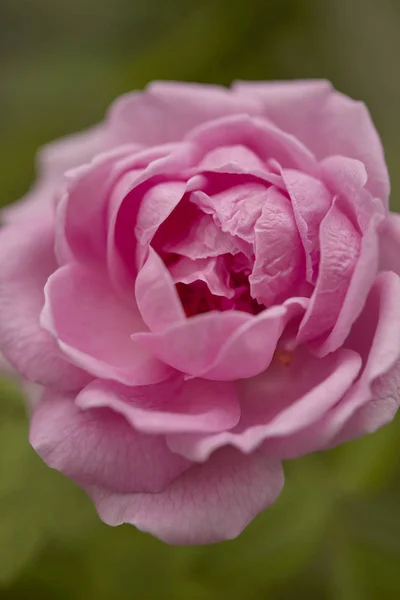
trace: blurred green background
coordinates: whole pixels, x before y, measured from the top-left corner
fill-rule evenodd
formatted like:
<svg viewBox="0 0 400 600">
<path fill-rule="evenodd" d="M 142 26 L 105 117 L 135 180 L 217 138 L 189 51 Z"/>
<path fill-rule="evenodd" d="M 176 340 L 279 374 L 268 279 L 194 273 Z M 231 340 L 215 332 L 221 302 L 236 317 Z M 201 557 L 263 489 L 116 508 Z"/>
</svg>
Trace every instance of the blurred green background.
<svg viewBox="0 0 400 600">
<path fill-rule="evenodd" d="M 114 529 L 101 524 L 85 495 L 62 476 L 46 468 L 28 446 L 26 417 L 21 396 L 13 384 L 3 381 L 0 388 L 0 597 L 8 600 L 29 598 L 102 600 L 149 599 L 277 599 L 307 598 L 343 600 L 400 599 L 400 420 L 373 435 L 330 452 L 317 454 L 285 465 L 287 484 L 279 501 L 269 511 L 259 516 L 238 540 L 201 548 L 171 548 L 127 526 Z M 229 84 L 232 79 L 262 79 L 319 77 L 328 78 L 343 92 L 367 102 L 384 142 L 393 184 L 392 207 L 400 209 L 400 110 L 400 79 L 397 72 L 400 55 L 400 2 L 394 0 L 201 0 L 0 0 L 0 205 L 16 199 L 26 191 L 34 176 L 34 153 L 39 144 L 97 122 L 115 96 L 130 89 L 143 87 L 151 79 L 172 79 Z"/>
</svg>

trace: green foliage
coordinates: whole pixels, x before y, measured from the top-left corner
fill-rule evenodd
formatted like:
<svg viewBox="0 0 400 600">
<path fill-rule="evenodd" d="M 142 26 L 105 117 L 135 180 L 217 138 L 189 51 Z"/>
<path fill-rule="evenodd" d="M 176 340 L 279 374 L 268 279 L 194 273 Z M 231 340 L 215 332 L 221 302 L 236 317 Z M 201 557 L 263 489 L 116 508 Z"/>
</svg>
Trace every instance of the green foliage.
<svg viewBox="0 0 400 600">
<path fill-rule="evenodd" d="M 172 548 L 127 526 L 114 529 L 101 524 L 85 494 L 65 478 L 44 466 L 28 445 L 27 421 L 22 398 L 10 382 L 0 383 L 0 600 L 39 598 L 43 600 L 208 599 L 290 600 L 298 597 L 335 600 L 367 600 L 400 598 L 400 512 L 399 421 L 373 435 L 326 453 L 317 454 L 286 464 L 286 488 L 277 503 L 254 521 L 239 539 L 214 546 L 195 548 Z M 394 186 L 392 205 L 396 207 L 400 183 L 397 166 L 399 133 L 397 60 L 400 50 L 399 26 L 400 12 L 395 2 L 364 0 L 230 0 L 204 0 L 200 3 L 177 0 L 40 0 L 29 2 L 2 0 L 0 7 L 1 96 L 0 101 L 0 205 L 21 197 L 33 180 L 33 155 L 38 145 L 98 121 L 115 95 L 160 78 L 228 83 L 234 78 L 253 79 L 327 77 L 346 93 L 366 100 L 383 137 Z"/>
</svg>

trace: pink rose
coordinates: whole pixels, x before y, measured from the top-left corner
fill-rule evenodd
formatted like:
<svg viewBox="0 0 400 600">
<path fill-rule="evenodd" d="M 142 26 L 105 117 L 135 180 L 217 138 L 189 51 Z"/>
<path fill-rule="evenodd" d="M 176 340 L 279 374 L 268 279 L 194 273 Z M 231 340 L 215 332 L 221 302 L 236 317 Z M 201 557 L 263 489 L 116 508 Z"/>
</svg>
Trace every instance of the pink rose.
<svg viewBox="0 0 400 600">
<path fill-rule="evenodd" d="M 389 180 L 380 141 L 365 106 L 338 93 L 326 82 L 237 83 L 231 88 L 157 82 L 142 93 L 129 94 L 115 102 L 103 124 L 88 132 L 50 146 L 42 155 L 39 181 L 26 200 L 7 210 L 0 240 L 0 349 L 22 377 L 45 388 L 33 410 L 30 439 L 33 446 L 48 465 L 65 473 L 89 492 L 103 521 L 113 525 L 128 522 L 171 543 L 208 543 L 237 536 L 250 521 L 277 498 L 283 485 L 282 460 L 334 445 L 374 430 L 392 419 L 398 407 L 400 379 L 400 218 L 388 213 Z"/>
</svg>

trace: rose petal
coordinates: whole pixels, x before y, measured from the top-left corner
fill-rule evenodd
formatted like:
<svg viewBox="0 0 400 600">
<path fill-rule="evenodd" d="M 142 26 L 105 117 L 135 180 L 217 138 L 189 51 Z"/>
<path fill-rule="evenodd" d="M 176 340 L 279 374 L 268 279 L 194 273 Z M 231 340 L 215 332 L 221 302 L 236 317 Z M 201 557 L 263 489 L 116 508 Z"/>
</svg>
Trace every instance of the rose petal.
<svg viewBox="0 0 400 600">
<path fill-rule="evenodd" d="M 270 362 L 283 329 L 291 318 L 305 309 L 307 299 L 291 299 L 282 306 L 272 307 L 255 316 L 240 311 L 212 312 L 192 317 L 161 332 L 136 334 L 132 337 L 159 358 L 176 369 L 188 374 L 212 380 L 220 380 L 227 381 L 254 376 L 266 369 Z"/>
<path fill-rule="evenodd" d="M 253 102 L 255 98 L 262 101 L 265 116 L 281 128 L 297 137 L 303 143 L 320 159 L 333 155 L 341 155 L 359 160 L 365 165 L 368 175 L 367 189 L 387 206 L 390 186 L 382 145 L 368 111 L 364 104 L 353 100 L 334 90 L 329 82 L 316 80 L 302 81 L 262 82 L 238 82 L 233 88 L 243 99 L 247 98 Z"/>
<path fill-rule="evenodd" d="M 297 343 L 301 344 L 319 337 L 333 327 L 336 322 L 347 293 L 360 253 L 361 239 L 350 220 L 340 208 L 335 200 L 332 206 L 323 220 L 320 227 L 320 239 L 321 257 L 316 285 L 309 307 L 300 326 L 297 338 Z"/>
<path fill-rule="evenodd" d="M 300 280 L 304 273 L 304 261 L 301 243 L 290 202 L 282 193 L 272 186 L 267 192 L 260 216 L 257 220 L 254 227 L 255 239 L 254 247 L 255 255 L 255 263 L 249 279 L 251 295 L 261 304 L 269 306 L 283 300 Z"/>
<path fill-rule="evenodd" d="M 100 516 L 107 524 L 114 525 L 129 523 L 171 544 L 206 544 L 237 537 L 256 515 L 273 503 L 280 494 L 283 484 L 283 474 L 280 464 L 268 462 L 267 456 L 258 451 L 247 457 L 232 449 L 225 449 L 214 455 L 206 464 L 193 466 L 167 487 L 164 492 L 157 494 L 115 494 L 98 489 L 89 490 Z"/>
<path fill-rule="evenodd" d="M 322 182 L 302 172 L 291 169 L 282 169 L 282 176 L 291 200 L 295 220 L 303 245 L 306 257 L 306 278 L 309 283 L 315 283 L 317 276 L 320 257 L 319 232 L 320 225 L 322 220 L 330 208 L 331 202 L 331 195 Z"/>
<path fill-rule="evenodd" d="M 165 82 L 153 82 L 141 93 L 132 93 L 124 95 L 115 102 L 111 108 L 109 115 L 109 120 L 111 131 L 118 143 L 132 141 L 151 145 L 168 142 L 179 141 L 195 126 L 208 121 L 231 114 L 245 113 L 256 114 L 259 110 L 257 101 L 243 101 L 232 94 L 228 89 L 219 86 L 189 83 Z"/>
<path fill-rule="evenodd" d="M 223 257 L 215 258 L 205 258 L 193 260 L 186 257 L 182 257 L 168 268 L 174 283 L 183 283 L 188 285 L 196 281 L 201 281 L 205 282 L 211 294 L 228 298 L 233 298 L 235 294 L 234 290 L 230 285 L 230 275 L 224 261 Z"/>
<path fill-rule="evenodd" d="M 124 305 L 115 294 L 106 277 L 93 269 L 89 270 L 77 264 L 71 264 L 57 270 L 49 279 L 45 287 L 46 302 L 42 312 L 42 324 L 55 338 L 63 353 L 94 376 L 115 380 L 129 385 L 139 385 L 159 382 L 170 376 L 171 370 L 149 354 L 131 340 L 131 333 L 144 330 L 145 326 L 137 310 L 133 310 L 131 306 Z"/>
<path fill-rule="evenodd" d="M 54 236 L 52 219 L 48 216 L 39 221 L 28 222 L 8 226 L 2 230 L 0 238 L 0 336 L 1 350 L 7 359 L 25 379 L 66 390 L 74 390 L 86 384 L 90 379 L 88 375 L 65 359 L 49 333 L 41 328 L 39 318 L 44 302 L 43 289 L 47 279 L 57 267 L 54 255 Z"/>
<path fill-rule="evenodd" d="M 77 406 L 83 409 L 107 407 L 120 414 L 138 431 L 154 434 L 183 432 L 220 431 L 230 428 L 237 424 L 240 416 L 240 409 L 234 384 L 222 382 L 211 382 L 200 379 L 192 379 L 184 382 L 174 379 L 166 383 L 128 388 L 99 380 L 94 381 L 79 394 L 76 401 Z"/>
<path fill-rule="evenodd" d="M 260 157 L 263 162 L 273 159 L 286 168 L 299 168 L 312 175 L 318 175 L 320 170 L 318 165 L 312 153 L 296 138 L 266 120 L 244 114 L 231 116 L 204 123 L 191 131 L 186 140 L 196 145 L 202 152 L 204 156 L 210 151 L 220 146 L 244 145 Z"/>
<path fill-rule="evenodd" d="M 164 438 L 160 436 L 148 436 L 135 431 L 127 421 L 119 415 L 108 409 L 81 410 L 75 406 L 73 396 L 60 396 L 48 390 L 33 411 L 30 429 L 30 442 L 35 450 L 49 466 L 60 471 L 83 486 L 96 485 L 118 492 L 158 492 L 163 489 L 189 466 L 189 462 L 168 450 Z"/>
<path fill-rule="evenodd" d="M 201 462 L 208 459 L 212 452 L 225 445 L 232 445 L 246 453 L 252 452 L 266 440 L 270 441 L 268 448 L 271 456 L 285 458 L 289 448 L 284 449 L 286 437 L 290 440 L 292 435 L 320 419 L 329 409 L 337 403 L 354 381 L 361 367 L 361 358 L 355 351 L 341 350 L 322 359 L 316 359 L 304 349 L 299 349 L 293 355 L 290 363 L 283 362 L 287 352 L 278 350 L 276 359 L 269 369 L 256 378 L 245 380 L 239 384 L 239 396 L 241 400 L 242 412 L 241 420 L 233 430 L 215 434 L 192 435 L 180 434 L 167 436 L 168 445 L 174 451 L 192 460 Z"/>
<path fill-rule="evenodd" d="M 175 287 L 174 282 L 168 270 L 154 249 L 150 247 L 147 259 L 145 263 L 138 273 L 135 284 L 135 294 L 138 308 L 143 319 L 147 326 L 153 331 L 157 331 L 175 323 L 184 322 L 186 318 L 183 308 Z"/>
</svg>

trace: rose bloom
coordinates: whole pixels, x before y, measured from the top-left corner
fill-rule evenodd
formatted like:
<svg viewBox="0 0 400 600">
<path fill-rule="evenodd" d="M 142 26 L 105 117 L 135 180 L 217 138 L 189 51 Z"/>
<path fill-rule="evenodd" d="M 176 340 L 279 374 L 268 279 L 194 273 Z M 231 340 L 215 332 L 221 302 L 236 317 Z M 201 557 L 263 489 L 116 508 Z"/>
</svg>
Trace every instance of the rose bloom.
<svg viewBox="0 0 400 600">
<path fill-rule="evenodd" d="M 161 82 L 117 100 L 100 126 L 48 146 L 40 153 L 38 182 L 25 199 L 4 211 L 0 243 L 0 348 L 7 360 L 24 380 L 42 385 L 40 399 L 32 403 L 30 443 L 45 462 L 82 486 L 92 498 L 102 519 L 111 526 L 127 522 L 170 543 L 191 544 L 209 543 L 237 536 L 259 512 L 276 500 L 284 484 L 281 461 L 337 444 L 375 430 L 392 419 L 399 404 L 400 309 L 400 219 L 388 212 L 389 181 L 381 143 L 365 106 L 342 95 L 324 81 L 236 83 L 232 88 Z"/>
</svg>

